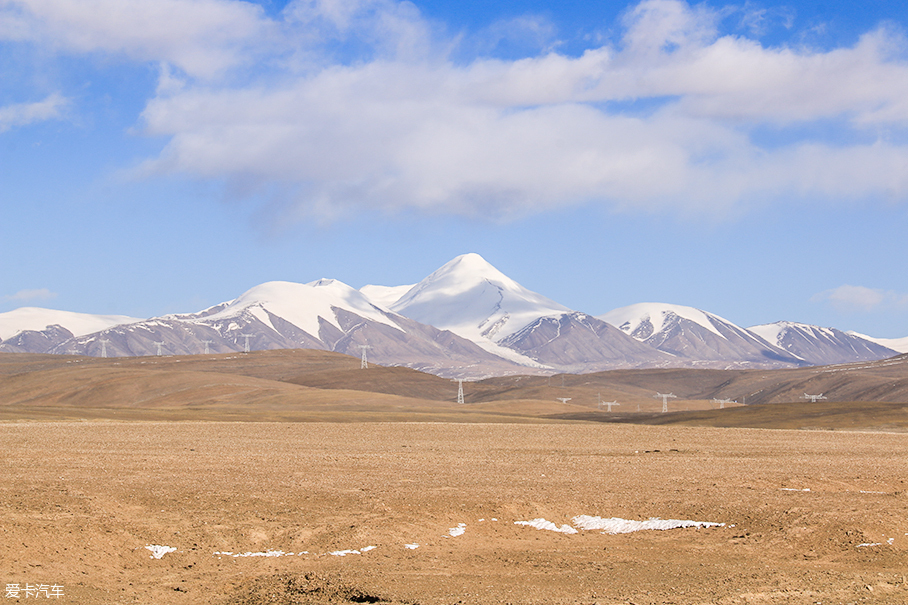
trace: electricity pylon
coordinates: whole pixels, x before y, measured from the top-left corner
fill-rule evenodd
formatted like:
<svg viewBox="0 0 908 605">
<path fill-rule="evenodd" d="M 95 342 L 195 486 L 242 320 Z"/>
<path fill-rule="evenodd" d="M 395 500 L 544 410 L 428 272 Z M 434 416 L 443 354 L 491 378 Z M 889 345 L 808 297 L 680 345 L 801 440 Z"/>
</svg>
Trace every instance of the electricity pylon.
<svg viewBox="0 0 908 605">
<path fill-rule="evenodd" d="M 361 363 L 361 369 L 367 369 L 368 367 L 367 354 L 367 350 L 373 348 L 368 345 L 357 345 L 362 350 Z"/>
<path fill-rule="evenodd" d="M 810 399 L 811 403 L 815 403 L 819 400 L 826 400 L 829 399 L 822 394 L 823 393 L 816 395 L 810 395 L 805 392 L 801 399 Z"/>
<path fill-rule="evenodd" d="M 672 393 L 664 394 L 658 392 L 653 398 L 662 398 L 663 404 L 662 413 L 668 413 L 668 398 L 677 398 L 677 396 Z"/>
</svg>

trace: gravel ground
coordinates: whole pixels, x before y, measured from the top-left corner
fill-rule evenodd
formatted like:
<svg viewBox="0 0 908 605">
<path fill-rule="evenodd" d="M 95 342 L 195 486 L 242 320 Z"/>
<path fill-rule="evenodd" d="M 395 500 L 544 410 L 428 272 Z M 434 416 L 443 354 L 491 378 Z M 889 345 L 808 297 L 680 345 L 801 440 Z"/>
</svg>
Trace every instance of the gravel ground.
<svg viewBox="0 0 908 605">
<path fill-rule="evenodd" d="M 46 592 L 26 594 L 27 587 L 56 593 L 55 601 L 89 604 L 421 603 L 788 604 L 907 603 L 908 592 L 908 434 L 591 425 L 344 423 L 89 422 L 0 422 L 0 585 L 3 604 L 45 599 Z M 580 515 L 643 521 L 653 518 L 725 524 L 607 535 L 598 530 L 552 531 L 515 523 L 545 519 L 561 530 Z"/>
</svg>

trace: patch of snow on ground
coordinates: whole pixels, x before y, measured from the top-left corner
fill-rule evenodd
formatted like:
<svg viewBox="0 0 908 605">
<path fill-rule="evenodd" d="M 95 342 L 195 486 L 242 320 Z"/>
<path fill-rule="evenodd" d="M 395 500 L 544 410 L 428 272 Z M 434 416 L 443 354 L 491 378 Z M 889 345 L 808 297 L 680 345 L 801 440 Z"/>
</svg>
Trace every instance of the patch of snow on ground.
<svg viewBox="0 0 908 605">
<path fill-rule="evenodd" d="M 616 534 L 627 533 L 644 530 L 667 530 L 671 529 L 695 527 L 699 528 L 724 526 L 724 523 L 705 522 L 688 520 L 681 520 L 652 518 L 646 521 L 639 521 L 616 518 L 603 519 L 597 516 L 580 515 L 572 519 L 575 527 L 586 530 L 604 530 L 604 533 Z"/>
<path fill-rule="evenodd" d="M 781 488 L 782 491 L 791 491 L 810 492 L 810 488 L 805 488 L 801 489 L 797 488 Z"/>
<path fill-rule="evenodd" d="M 415 549 L 419 548 L 420 545 L 415 543 L 413 544 L 405 544 L 404 547 L 411 550 L 415 550 Z"/>
<path fill-rule="evenodd" d="M 340 550 L 336 551 L 329 552 L 330 555 L 343 557 L 349 554 L 361 554 L 361 550 Z"/>
<path fill-rule="evenodd" d="M 515 524 L 533 527 L 540 530 L 545 530 L 568 534 L 575 534 L 579 531 L 566 524 L 559 527 L 555 524 L 542 518 L 538 518 L 530 521 L 516 521 Z"/>
<path fill-rule="evenodd" d="M 867 547 L 873 547 L 882 545 L 883 544 L 878 542 L 876 543 L 863 543 L 856 546 L 856 548 Z"/>
<path fill-rule="evenodd" d="M 452 537 L 456 537 L 465 534 L 466 524 L 464 523 L 459 523 L 457 527 L 449 529 L 449 535 Z"/>
<path fill-rule="evenodd" d="M 153 558 L 157 559 L 161 559 L 164 555 L 177 550 L 177 547 L 171 547 L 159 545 L 147 545 L 145 548 L 151 551 Z"/>
<path fill-rule="evenodd" d="M 221 556 L 231 556 L 235 558 L 244 557 L 271 557 L 292 556 L 295 554 L 291 552 L 286 552 L 279 550 L 269 550 L 264 552 L 255 552 L 235 553 L 227 551 L 218 551 L 214 553 L 214 555 Z"/>
</svg>

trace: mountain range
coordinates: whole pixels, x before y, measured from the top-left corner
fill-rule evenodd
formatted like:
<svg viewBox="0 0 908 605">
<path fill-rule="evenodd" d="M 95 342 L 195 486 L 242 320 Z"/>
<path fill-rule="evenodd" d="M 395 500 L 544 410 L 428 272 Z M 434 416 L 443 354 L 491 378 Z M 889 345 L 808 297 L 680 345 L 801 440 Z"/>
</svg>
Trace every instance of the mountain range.
<svg viewBox="0 0 908 605">
<path fill-rule="evenodd" d="M 678 305 L 642 302 L 595 317 L 567 307 L 521 286 L 476 254 L 465 254 L 452 260 L 415 285 L 390 287 L 370 285 L 357 290 L 337 280 L 321 279 L 310 283 L 270 282 L 252 288 L 235 299 L 195 313 L 167 315 L 148 319 L 26 308 L 0 314 L 0 351 L 105 356 L 181 355 L 269 349 L 322 349 L 360 356 L 378 364 L 406 366 L 446 377 L 472 379 L 496 375 L 594 372 L 613 369 L 673 367 L 736 368 L 784 368 L 875 360 L 908 352 L 905 339 L 881 342 L 853 333 L 784 321 L 745 329 L 712 313 Z"/>
</svg>

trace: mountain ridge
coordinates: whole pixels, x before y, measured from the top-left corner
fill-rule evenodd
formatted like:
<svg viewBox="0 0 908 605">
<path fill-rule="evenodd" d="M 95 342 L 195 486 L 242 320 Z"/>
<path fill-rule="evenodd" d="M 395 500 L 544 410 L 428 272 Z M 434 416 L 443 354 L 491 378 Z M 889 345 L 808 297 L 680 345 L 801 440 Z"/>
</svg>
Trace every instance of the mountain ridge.
<svg viewBox="0 0 908 605">
<path fill-rule="evenodd" d="M 98 316 L 32 308 L 0 313 L 0 351 L 104 356 L 217 353 L 257 349 L 304 348 L 339 352 L 360 357 L 364 350 L 373 363 L 405 366 L 453 378 L 474 378 L 521 373 L 585 373 L 615 369 L 675 367 L 732 368 L 779 368 L 878 359 L 900 353 L 870 339 L 828 328 L 785 322 L 746 329 L 707 311 L 664 303 L 638 303 L 596 317 L 567 307 L 520 285 L 476 253 L 460 255 L 411 286 L 365 286 L 358 290 L 338 280 L 323 278 L 305 284 L 275 280 L 254 286 L 236 298 L 194 313 L 171 314 L 142 320 L 125 316 Z M 782 323 L 790 329 L 789 341 L 780 340 Z"/>
</svg>

